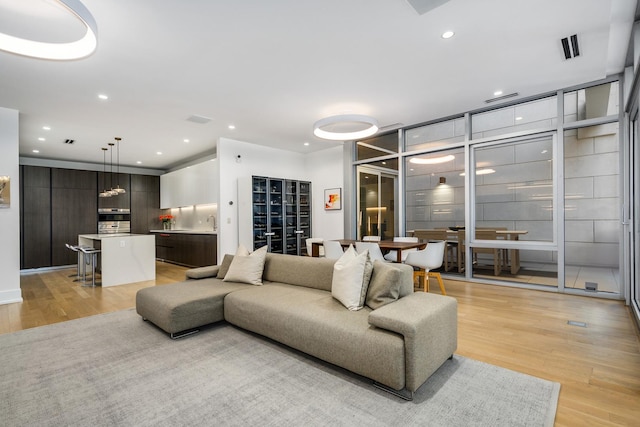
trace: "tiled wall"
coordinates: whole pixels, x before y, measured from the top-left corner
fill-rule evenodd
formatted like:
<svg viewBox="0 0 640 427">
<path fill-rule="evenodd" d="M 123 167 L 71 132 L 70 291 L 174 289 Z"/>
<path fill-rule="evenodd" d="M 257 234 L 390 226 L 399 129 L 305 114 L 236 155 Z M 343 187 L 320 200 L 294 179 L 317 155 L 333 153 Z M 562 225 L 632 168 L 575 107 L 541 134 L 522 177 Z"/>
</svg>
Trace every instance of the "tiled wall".
<svg viewBox="0 0 640 427">
<path fill-rule="evenodd" d="M 567 265 L 618 267 L 620 228 L 619 174 L 618 123 L 565 132 L 565 229 L 566 251 L 565 256 Z"/>
</svg>

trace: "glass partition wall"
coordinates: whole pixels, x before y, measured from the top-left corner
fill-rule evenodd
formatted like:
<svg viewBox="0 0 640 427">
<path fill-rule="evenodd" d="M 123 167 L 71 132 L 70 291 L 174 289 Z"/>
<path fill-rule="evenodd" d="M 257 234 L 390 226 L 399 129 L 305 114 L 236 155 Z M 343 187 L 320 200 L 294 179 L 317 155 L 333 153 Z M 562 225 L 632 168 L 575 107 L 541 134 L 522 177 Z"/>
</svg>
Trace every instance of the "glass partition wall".
<svg viewBox="0 0 640 427">
<path fill-rule="evenodd" d="M 359 193 L 358 238 L 372 231 L 388 239 L 398 235 L 439 236 L 447 241 L 446 262 L 448 274 L 474 281 L 615 297 L 620 296 L 621 229 L 620 148 L 618 104 L 619 94 L 618 81 L 610 80 L 521 102 L 480 111 L 411 128 L 357 143 L 356 160 Z M 395 194 L 385 202 L 373 201 L 372 187 L 381 193 L 382 172 L 377 175 L 375 185 L 364 186 L 365 176 L 371 177 L 370 167 L 383 169 L 392 165 Z M 398 225 L 392 231 L 380 208 L 393 206 L 393 216 Z"/>
</svg>

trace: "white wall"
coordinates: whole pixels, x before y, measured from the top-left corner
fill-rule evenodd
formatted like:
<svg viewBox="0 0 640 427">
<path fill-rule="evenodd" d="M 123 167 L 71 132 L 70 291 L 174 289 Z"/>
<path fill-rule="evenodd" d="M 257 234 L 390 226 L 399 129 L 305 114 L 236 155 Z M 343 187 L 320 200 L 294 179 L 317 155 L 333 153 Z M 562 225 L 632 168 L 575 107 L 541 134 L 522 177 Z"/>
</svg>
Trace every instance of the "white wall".
<svg viewBox="0 0 640 427">
<path fill-rule="evenodd" d="M 217 156 L 219 163 L 219 202 L 218 206 L 219 244 L 218 260 L 220 261 L 225 253 L 235 253 L 238 245 L 238 227 L 243 226 L 237 222 L 238 215 L 237 184 L 239 177 L 261 176 L 310 181 L 312 185 L 312 201 L 313 205 L 312 234 L 328 233 L 327 238 L 343 238 L 343 210 L 330 212 L 323 209 L 323 194 L 325 188 L 344 187 L 342 178 L 343 174 L 342 147 L 316 152 L 308 155 L 276 149 L 229 139 L 221 138 L 217 146 Z"/>
<path fill-rule="evenodd" d="M 19 177 L 18 123 L 19 118 L 18 111 L 0 107 L 0 176 L 9 176 L 11 180 L 10 185 L 10 207 L 0 209 L 0 233 L 3 249 L 0 256 L 0 272 L 2 272 L 2 280 L 0 280 L 0 304 L 4 304 L 22 301 L 20 286 L 20 243 L 19 190 L 20 186 Z"/>
<path fill-rule="evenodd" d="M 324 210 L 324 190 L 332 188 L 341 188 L 343 199 L 345 194 L 344 177 L 343 154 L 343 147 L 340 146 L 307 155 L 307 168 L 311 174 L 312 188 L 313 193 L 312 200 L 313 205 L 312 214 L 312 235 L 326 239 L 341 239 L 346 237 L 344 233 L 344 223 L 345 201 L 342 199 L 342 210 Z"/>
</svg>

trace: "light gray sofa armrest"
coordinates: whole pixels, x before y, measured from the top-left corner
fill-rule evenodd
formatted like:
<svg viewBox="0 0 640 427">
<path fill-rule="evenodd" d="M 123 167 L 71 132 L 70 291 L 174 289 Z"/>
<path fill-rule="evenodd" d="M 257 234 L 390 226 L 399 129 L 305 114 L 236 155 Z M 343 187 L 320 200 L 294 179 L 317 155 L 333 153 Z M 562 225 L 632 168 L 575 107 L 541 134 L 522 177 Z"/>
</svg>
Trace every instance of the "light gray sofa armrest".
<svg viewBox="0 0 640 427">
<path fill-rule="evenodd" d="M 454 298 L 421 292 L 417 292 L 410 295 L 403 297 L 392 303 L 383 306 L 371 312 L 368 319 L 370 325 L 395 332 L 404 336 L 405 343 L 406 373 L 406 388 L 414 393 L 457 349 L 457 302 Z"/>
<path fill-rule="evenodd" d="M 213 266 L 208 266 L 195 268 L 187 270 L 185 273 L 187 279 L 200 279 L 212 277 L 216 277 L 220 266 L 217 265 Z"/>
</svg>

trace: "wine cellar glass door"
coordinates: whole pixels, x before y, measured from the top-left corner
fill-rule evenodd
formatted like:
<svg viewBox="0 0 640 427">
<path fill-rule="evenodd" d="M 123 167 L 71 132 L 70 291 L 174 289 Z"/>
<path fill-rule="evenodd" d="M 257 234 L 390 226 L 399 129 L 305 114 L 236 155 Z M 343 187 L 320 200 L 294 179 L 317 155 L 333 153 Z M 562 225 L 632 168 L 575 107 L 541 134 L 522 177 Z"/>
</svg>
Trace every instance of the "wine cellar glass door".
<svg viewBox="0 0 640 427">
<path fill-rule="evenodd" d="M 268 229 L 266 234 L 267 238 L 267 242 L 269 246 L 268 251 L 275 253 L 283 253 L 283 227 L 284 221 L 283 200 L 283 180 L 268 179 L 269 193 L 268 220 Z"/>
<path fill-rule="evenodd" d="M 253 207 L 253 238 L 254 250 L 267 244 L 267 235 L 268 230 L 267 189 L 267 178 L 255 177 L 253 179 L 252 205 Z"/>
<path fill-rule="evenodd" d="M 286 195 L 285 201 L 286 221 L 285 233 L 286 239 L 285 253 L 292 255 L 299 255 L 299 240 L 298 236 L 301 232 L 299 228 L 298 203 L 298 185 L 297 181 L 287 180 L 285 181 Z"/>
<path fill-rule="evenodd" d="M 239 241 L 247 247 L 251 246 L 255 250 L 267 245 L 269 252 L 294 255 L 301 255 L 305 254 L 306 240 L 311 234 L 311 186 L 309 182 L 255 176 L 239 180 L 239 213 L 242 217 L 241 222 L 250 226 L 239 228 Z M 252 188 L 248 188 L 250 182 Z"/>
<path fill-rule="evenodd" d="M 298 255 L 302 255 L 303 247 L 306 252 L 306 240 L 311 237 L 311 182 L 298 181 L 299 190 L 298 199 L 299 223 L 297 233 Z"/>
</svg>

